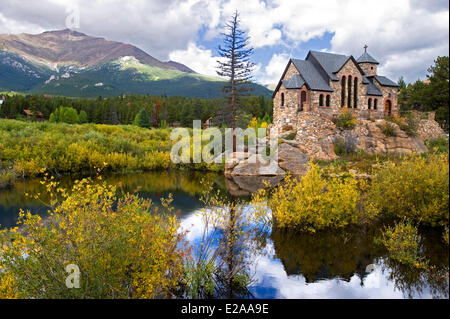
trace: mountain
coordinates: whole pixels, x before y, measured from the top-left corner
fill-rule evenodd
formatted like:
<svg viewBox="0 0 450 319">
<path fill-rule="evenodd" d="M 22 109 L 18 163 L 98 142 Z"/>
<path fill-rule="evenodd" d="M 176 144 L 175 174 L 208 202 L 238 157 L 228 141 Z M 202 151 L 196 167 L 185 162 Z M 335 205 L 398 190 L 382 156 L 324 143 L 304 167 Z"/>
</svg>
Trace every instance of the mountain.
<svg viewBox="0 0 450 319">
<path fill-rule="evenodd" d="M 222 96 L 221 89 L 224 83 L 220 78 L 201 75 L 183 64 L 173 61 L 163 62 L 155 58 L 133 45 L 112 41 L 97 37 L 92 37 L 82 33 L 67 29 L 58 31 L 50 31 L 35 35 L 28 34 L 0 35 L 0 90 L 10 90 L 26 92 L 81 97 L 113 96 L 132 93 L 158 95 L 180 95 L 190 97 L 212 98 Z M 271 92 L 266 88 L 256 84 L 252 84 L 253 94 L 270 96 Z"/>
</svg>

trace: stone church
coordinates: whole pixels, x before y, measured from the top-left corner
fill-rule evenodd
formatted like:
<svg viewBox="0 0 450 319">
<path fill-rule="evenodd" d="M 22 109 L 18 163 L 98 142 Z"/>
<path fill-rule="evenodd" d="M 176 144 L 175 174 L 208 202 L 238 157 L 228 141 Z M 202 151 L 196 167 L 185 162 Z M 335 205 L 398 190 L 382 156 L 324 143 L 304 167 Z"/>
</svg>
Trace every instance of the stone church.
<svg viewBox="0 0 450 319">
<path fill-rule="evenodd" d="M 399 88 L 397 84 L 388 78 L 377 74 L 377 67 L 379 63 L 367 52 L 367 46 L 365 46 L 363 54 L 357 59 L 352 56 L 314 51 L 310 51 L 304 60 L 296 59 L 290 59 L 273 94 L 274 110 L 274 124 L 279 127 L 289 124 L 295 126 L 298 119 L 306 112 L 315 112 L 330 119 L 338 115 L 343 109 L 353 113 L 359 118 L 382 118 L 386 115 L 395 115 L 398 111 L 397 99 Z"/>
</svg>

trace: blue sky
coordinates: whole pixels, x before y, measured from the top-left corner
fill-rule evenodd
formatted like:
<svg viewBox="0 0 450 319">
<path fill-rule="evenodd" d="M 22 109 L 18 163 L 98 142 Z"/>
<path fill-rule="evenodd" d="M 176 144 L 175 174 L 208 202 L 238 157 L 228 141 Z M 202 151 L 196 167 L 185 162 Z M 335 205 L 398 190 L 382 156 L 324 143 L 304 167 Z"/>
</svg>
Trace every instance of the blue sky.
<svg viewBox="0 0 450 319">
<path fill-rule="evenodd" d="M 257 81 L 264 84 L 273 84 L 277 82 L 289 58 L 304 58 L 309 50 L 319 50 L 357 56 L 362 53 L 364 44 L 369 45 L 368 52 L 380 62 L 379 73 L 396 80 L 402 75 L 409 82 L 425 77 L 427 69 L 436 57 L 449 54 L 449 4 L 447 0 L 295 0 L 275 0 L 271 1 L 253 0 L 98 0 L 42 0 L 38 2 L 30 0 L 0 0 L 0 33 L 37 33 L 69 27 L 86 34 L 136 45 L 158 59 L 165 61 L 170 59 L 183 63 L 202 74 L 214 75 L 217 57 L 217 47 L 221 40 L 220 33 L 225 22 L 235 10 L 240 11 L 241 27 L 251 38 L 251 43 L 255 50 L 253 60 L 257 66 L 253 75 Z M 76 16 L 78 20 L 70 19 Z"/>
</svg>

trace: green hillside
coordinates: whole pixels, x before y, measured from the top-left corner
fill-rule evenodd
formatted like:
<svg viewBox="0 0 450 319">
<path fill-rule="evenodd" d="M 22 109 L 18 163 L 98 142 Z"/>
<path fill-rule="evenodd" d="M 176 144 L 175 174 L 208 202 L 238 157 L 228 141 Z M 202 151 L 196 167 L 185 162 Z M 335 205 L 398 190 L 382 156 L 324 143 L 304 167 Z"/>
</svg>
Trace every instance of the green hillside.
<svg viewBox="0 0 450 319">
<path fill-rule="evenodd" d="M 52 71 L 45 67 L 36 65 L 13 53 L 0 50 L 0 91 L 29 91 L 49 78 Z"/>
<path fill-rule="evenodd" d="M 164 69 L 143 64 L 132 57 L 127 57 L 107 63 L 66 73 L 68 69 L 61 70 L 58 74 L 47 68 L 30 63 L 18 56 L 1 50 L 0 63 L 0 91 L 7 91 L 11 90 L 31 93 L 60 95 L 74 97 L 95 97 L 100 96 L 109 97 L 132 93 L 140 94 L 193 97 L 206 98 L 214 98 L 223 96 L 222 88 L 225 83 L 218 78 L 191 73 L 182 72 L 177 70 Z M 264 87 L 256 84 L 252 84 L 252 95 L 263 95 L 270 97 L 271 91 Z M 54 80 L 48 81 L 52 75 L 56 76 Z"/>
</svg>

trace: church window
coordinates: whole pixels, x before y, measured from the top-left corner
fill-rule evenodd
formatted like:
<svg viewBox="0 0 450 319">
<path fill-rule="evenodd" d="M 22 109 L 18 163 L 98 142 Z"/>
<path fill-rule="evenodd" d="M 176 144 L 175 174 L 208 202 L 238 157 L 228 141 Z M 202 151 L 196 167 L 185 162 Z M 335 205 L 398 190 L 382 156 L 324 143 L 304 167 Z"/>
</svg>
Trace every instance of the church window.
<svg viewBox="0 0 450 319">
<path fill-rule="evenodd" d="M 329 107 L 330 105 L 330 95 L 327 95 L 326 98 L 326 106 Z"/>
<path fill-rule="evenodd" d="M 358 78 L 355 77 L 354 80 L 354 108 L 357 108 L 358 100 Z"/>
<path fill-rule="evenodd" d="M 346 78 L 344 75 L 341 80 L 341 107 L 344 107 L 345 105 L 345 100 L 346 84 Z"/>
<path fill-rule="evenodd" d="M 319 106 L 324 106 L 324 95 L 322 94 L 320 94 L 319 99 Z"/>
<path fill-rule="evenodd" d="M 371 109 L 372 107 L 372 98 L 369 98 L 368 101 L 368 109 Z"/>
<path fill-rule="evenodd" d="M 352 107 L 352 78 L 350 75 L 348 78 L 348 103 L 347 107 L 350 108 Z"/>
<path fill-rule="evenodd" d="M 281 106 L 284 106 L 285 101 L 284 100 L 284 93 L 281 93 Z"/>
<path fill-rule="evenodd" d="M 377 107 L 377 101 L 379 100 L 375 99 L 374 100 L 374 108 L 376 111 Z"/>
</svg>

